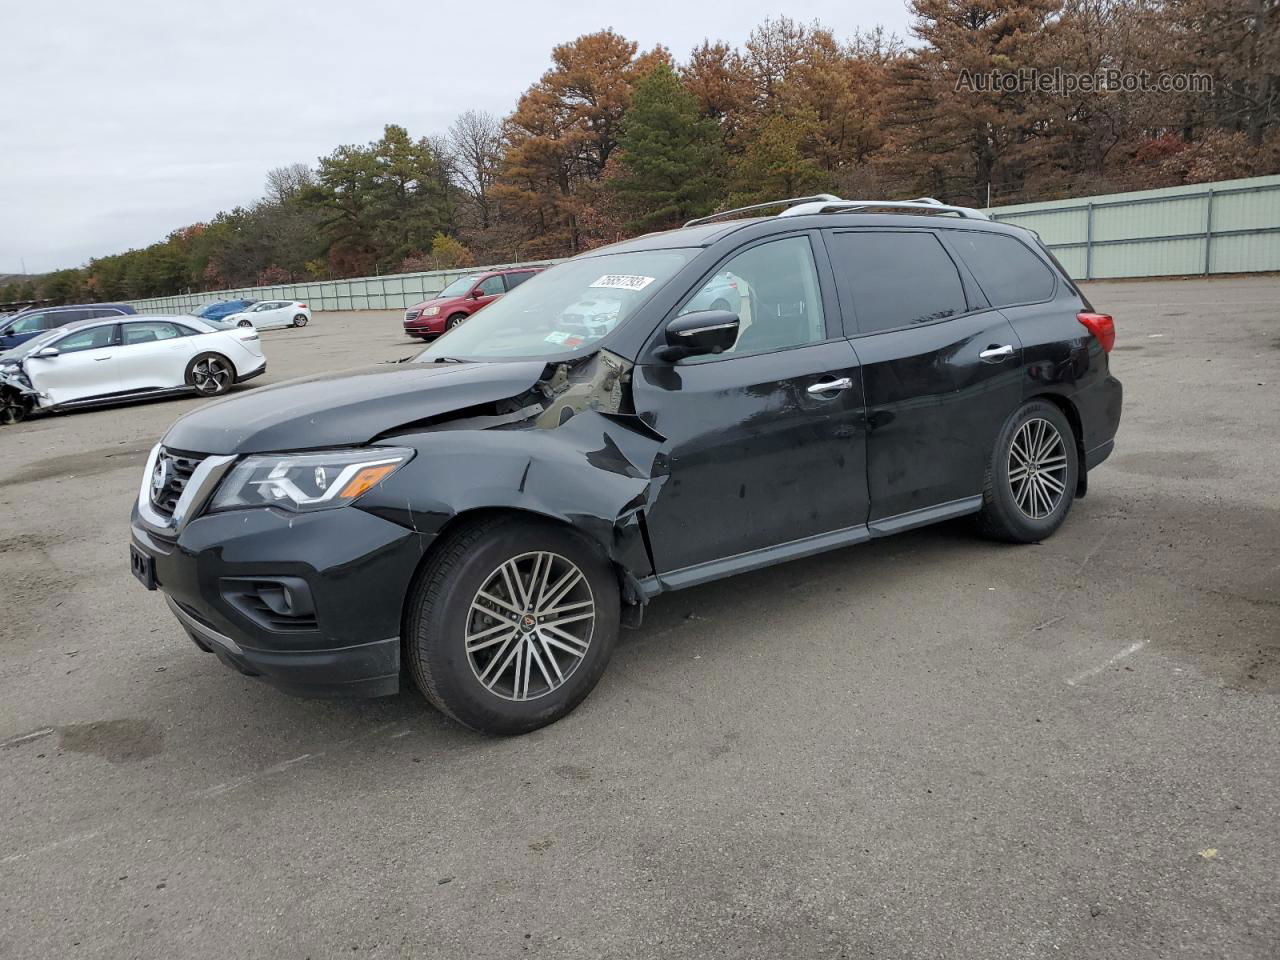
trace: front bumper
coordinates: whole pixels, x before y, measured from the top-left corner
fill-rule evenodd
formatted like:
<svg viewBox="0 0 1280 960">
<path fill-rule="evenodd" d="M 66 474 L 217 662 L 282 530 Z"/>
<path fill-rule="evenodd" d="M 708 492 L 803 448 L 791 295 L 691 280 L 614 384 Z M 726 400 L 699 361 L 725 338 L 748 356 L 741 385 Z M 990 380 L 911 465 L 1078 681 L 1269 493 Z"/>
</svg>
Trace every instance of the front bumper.
<svg viewBox="0 0 1280 960">
<path fill-rule="evenodd" d="M 258 677 L 287 692 L 304 696 L 376 696 L 393 694 L 399 689 L 401 613 L 403 602 L 425 545 L 425 536 L 351 506 L 297 515 L 271 509 L 249 509 L 201 516 L 188 523 L 173 541 L 155 534 L 142 522 L 135 505 L 132 521 L 132 545 L 154 563 L 154 579 L 172 611 L 196 645 L 244 674 Z M 246 586 L 288 582 L 311 601 L 309 616 L 292 620 L 265 615 L 244 599 Z"/>
<path fill-rule="evenodd" d="M 443 333 L 445 318 L 440 315 L 431 317 L 425 318 L 421 317 L 411 320 L 404 320 L 403 325 L 406 334 L 412 336 L 422 336 Z"/>
</svg>

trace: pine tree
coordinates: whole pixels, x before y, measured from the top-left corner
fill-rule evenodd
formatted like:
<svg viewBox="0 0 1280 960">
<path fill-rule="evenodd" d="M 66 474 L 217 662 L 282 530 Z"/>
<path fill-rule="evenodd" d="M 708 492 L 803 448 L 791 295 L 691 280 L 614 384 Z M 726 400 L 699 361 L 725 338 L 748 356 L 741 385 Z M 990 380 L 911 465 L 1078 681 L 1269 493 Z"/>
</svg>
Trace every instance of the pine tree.
<svg viewBox="0 0 1280 960">
<path fill-rule="evenodd" d="M 632 229 L 648 229 L 673 226 L 712 209 L 722 188 L 720 136 L 716 121 L 703 117 L 698 100 L 683 84 L 669 64 L 660 62 L 637 83 L 619 142 L 622 174 L 610 183 L 634 218 Z"/>
</svg>

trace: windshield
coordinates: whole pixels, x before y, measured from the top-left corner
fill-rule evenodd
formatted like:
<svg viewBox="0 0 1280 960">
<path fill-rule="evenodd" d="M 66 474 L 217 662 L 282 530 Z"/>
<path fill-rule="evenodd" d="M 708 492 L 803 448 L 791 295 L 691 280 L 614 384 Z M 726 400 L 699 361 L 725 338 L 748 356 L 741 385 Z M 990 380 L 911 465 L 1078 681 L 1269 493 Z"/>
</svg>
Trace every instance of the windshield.
<svg viewBox="0 0 1280 960">
<path fill-rule="evenodd" d="M 447 285 L 431 299 L 449 298 L 465 295 L 479 280 L 481 275 L 473 275 L 458 279 Z"/>
<path fill-rule="evenodd" d="M 441 337 L 415 359 L 427 363 L 438 357 L 471 358 L 533 358 L 585 351 L 625 321 L 697 253 L 697 249 L 668 249 L 586 257 L 562 263 L 531 278 Z"/>
</svg>

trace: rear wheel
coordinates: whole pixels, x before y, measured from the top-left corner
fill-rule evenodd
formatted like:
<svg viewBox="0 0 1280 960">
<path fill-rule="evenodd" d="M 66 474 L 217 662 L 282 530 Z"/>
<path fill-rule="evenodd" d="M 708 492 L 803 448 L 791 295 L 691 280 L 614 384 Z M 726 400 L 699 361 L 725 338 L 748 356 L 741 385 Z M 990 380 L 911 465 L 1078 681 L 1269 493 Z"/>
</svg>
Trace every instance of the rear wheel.
<svg viewBox="0 0 1280 960">
<path fill-rule="evenodd" d="M 295 315 L 292 322 L 294 327 L 304 327 L 308 322 L 308 317 L 304 314 L 299 314 Z"/>
<path fill-rule="evenodd" d="M 203 396 L 218 396 L 227 392 L 234 383 L 235 375 L 233 364 L 225 357 L 215 353 L 205 353 L 194 358 L 188 366 L 186 376 L 186 383 L 195 388 L 196 392 Z"/>
<path fill-rule="evenodd" d="M 1025 543 L 1040 541 L 1053 534 L 1062 523 L 1070 509 L 1077 483 L 1079 466 L 1075 437 L 1067 418 L 1055 404 L 1035 399 L 1019 408 L 1002 429 L 996 441 L 984 488 L 984 504 L 978 518 L 980 528 L 985 535 L 1006 541 Z"/>
<path fill-rule="evenodd" d="M 462 313 L 458 313 L 449 317 L 446 324 L 446 331 L 454 328 L 466 321 L 467 315 Z"/>
<path fill-rule="evenodd" d="M 17 390 L 7 389 L 0 392 L 0 424 L 9 425 L 18 423 L 25 419 L 32 409 L 32 399 L 21 395 Z"/>
<path fill-rule="evenodd" d="M 522 734 L 556 721 L 574 709 L 593 690 L 609 660 L 619 631 L 619 596 L 616 576 L 600 549 L 575 531 L 546 522 L 510 516 L 473 524 L 457 530 L 439 548 L 420 575 L 408 609 L 405 653 L 409 669 L 422 692 L 438 708 L 476 731 L 500 735 Z"/>
</svg>

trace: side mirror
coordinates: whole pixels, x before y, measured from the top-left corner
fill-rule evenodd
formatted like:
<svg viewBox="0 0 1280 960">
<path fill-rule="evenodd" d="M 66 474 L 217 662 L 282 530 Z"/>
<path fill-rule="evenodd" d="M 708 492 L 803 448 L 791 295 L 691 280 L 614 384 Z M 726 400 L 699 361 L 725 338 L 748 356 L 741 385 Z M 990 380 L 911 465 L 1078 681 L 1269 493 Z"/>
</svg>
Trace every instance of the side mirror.
<svg viewBox="0 0 1280 960">
<path fill-rule="evenodd" d="M 478 299 L 484 295 L 482 291 L 478 288 L 476 288 L 471 291 L 470 296 L 471 299 Z"/>
<path fill-rule="evenodd" d="M 663 352 L 664 359 L 677 360 L 684 357 L 719 353 L 733 347 L 737 340 L 740 322 L 738 315 L 729 310 L 705 310 L 682 315 L 670 320 L 665 329 L 667 345 Z"/>
<path fill-rule="evenodd" d="M 49 346 L 41 349 L 34 354 L 35 358 L 51 359 L 60 355 L 59 349 L 53 346 Z"/>
</svg>

